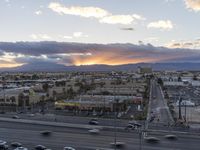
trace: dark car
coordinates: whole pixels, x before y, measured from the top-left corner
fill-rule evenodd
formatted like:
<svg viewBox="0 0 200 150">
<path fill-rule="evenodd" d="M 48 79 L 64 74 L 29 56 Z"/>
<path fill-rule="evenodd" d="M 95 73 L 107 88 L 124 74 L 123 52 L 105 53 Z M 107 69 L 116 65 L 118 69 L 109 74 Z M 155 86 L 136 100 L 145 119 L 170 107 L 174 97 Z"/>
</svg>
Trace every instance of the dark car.
<svg viewBox="0 0 200 150">
<path fill-rule="evenodd" d="M 125 128 L 125 130 L 134 130 L 135 128 L 135 126 L 134 125 L 129 123 Z"/>
<path fill-rule="evenodd" d="M 100 123 L 96 120 L 98 119 L 91 119 L 89 122 L 90 125 L 98 125 Z"/>
<path fill-rule="evenodd" d="M 7 150 L 9 146 L 8 146 L 6 141 L 0 140 L 0 150 Z"/>
<path fill-rule="evenodd" d="M 13 119 L 19 119 L 21 118 L 17 115 L 12 116 Z"/>
<path fill-rule="evenodd" d="M 12 142 L 11 145 L 13 147 L 21 147 L 23 145 L 21 143 L 17 142 Z"/>
<path fill-rule="evenodd" d="M 45 135 L 43 136 L 47 136 L 51 135 L 52 132 L 50 131 L 43 131 L 39 134 Z"/>
<path fill-rule="evenodd" d="M 165 135 L 165 138 L 171 140 L 177 140 L 179 138 L 175 135 Z"/>
<path fill-rule="evenodd" d="M 35 150 L 46 150 L 47 148 L 45 146 L 41 145 L 37 145 L 36 147 L 35 145 Z"/>
<path fill-rule="evenodd" d="M 121 148 L 125 147 L 126 144 L 123 142 L 113 142 L 115 143 L 110 143 L 111 146 L 117 148 Z"/>
</svg>

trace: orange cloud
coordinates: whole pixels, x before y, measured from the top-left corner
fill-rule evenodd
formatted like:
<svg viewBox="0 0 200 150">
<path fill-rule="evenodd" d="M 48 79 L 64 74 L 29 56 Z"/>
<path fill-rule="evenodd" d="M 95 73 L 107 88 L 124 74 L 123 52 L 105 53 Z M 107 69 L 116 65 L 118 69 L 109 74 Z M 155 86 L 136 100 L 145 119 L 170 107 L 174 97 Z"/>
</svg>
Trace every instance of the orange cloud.
<svg viewBox="0 0 200 150">
<path fill-rule="evenodd" d="M 130 64 L 143 63 L 147 63 L 163 61 L 173 59 L 183 57 L 181 56 L 164 55 L 159 57 L 157 56 L 149 57 L 144 55 L 137 57 L 137 55 L 141 55 L 141 54 L 133 53 L 129 55 L 130 54 L 125 55 L 121 53 L 107 52 L 103 52 L 105 53 L 98 53 L 95 55 L 91 55 L 86 57 L 82 57 L 78 56 L 79 57 L 73 57 L 72 62 L 72 64 L 79 66 L 82 65 L 90 65 L 97 64 L 114 65 Z"/>
</svg>

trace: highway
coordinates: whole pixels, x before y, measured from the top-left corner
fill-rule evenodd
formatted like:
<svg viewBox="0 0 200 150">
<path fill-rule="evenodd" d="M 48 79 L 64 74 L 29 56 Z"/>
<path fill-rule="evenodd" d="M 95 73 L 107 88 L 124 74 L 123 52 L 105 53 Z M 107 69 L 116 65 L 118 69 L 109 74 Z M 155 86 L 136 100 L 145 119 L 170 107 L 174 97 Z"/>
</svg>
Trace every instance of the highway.
<svg viewBox="0 0 200 150">
<path fill-rule="evenodd" d="M 34 116 L 31 117 L 30 114 L 18 114 L 13 112 L 13 113 L 0 114 L 0 117 L 11 118 L 15 115 L 19 116 L 21 119 L 36 120 L 45 121 L 56 122 L 70 123 L 79 124 L 88 124 L 88 123 L 92 117 L 86 117 L 72 116 L 67 116 L 51 114 L 45 114 L 35 113 Z M 93 117 L 94 118 L 98 118 L 99 125 L 100 124 L 106 126 L 114 126 L 114 122 L 115 123 L 114 119 L 110 119 L 104 118 Z M 117 119 L 116 122 L 118 127 L 123 127 L 127 126 L 129 120 L 119 119 Z M 56 117 L 56 121 L 55 120 Z"/>
<path fill-rule="evenodd" d="M 26 147 L 32 150 L 35 145 L 40 144 L 44 145 L 49 148 L 53 150 L 62 150 L 64 146 L 71 146 L 79 150 L 95 150 L 99 148 L 111 148 L 110 143 L 114 141 L 114 131 L 104 131 L 106 130 L 101 131 L 99 135 L 92 135 L 88 133 L 88 130 L 79 128 L 58 127 L 46 125 L 33 125 L 24 123 L 20 123 L 14 122 L 16 123 L 1 121 L 0 124 L 0 140 L 4 140 L 10 143 L 14 141 L 20 142 Z M 154 144 L 146 143 L 142 138 L 142 150 L 187 150 L 191 149 L 194 150 L 198 150 L 200 145 L 199 141 L 200 137 L 199 136 L 183 135 L 178 135 L 179 137 L 177 141 L 171 141 L 164 138 L 165 133 L 161 133 L 156 132 L 147 135 L 150 136 L 154 136 L 160 139 L 160 143 Z M 125 131 L 117 131 L 117 141 L 124 142 L 126 143 L 126 147 L 123 149 L 132 150 L 139 149 L 139 144 L 140 142 L 138 133 L 134 131 L 129 132 Z M 52 131 L 52 135 L 47 137 L 41 135 L 40 132 L 46 130 Z"/>
</svg>

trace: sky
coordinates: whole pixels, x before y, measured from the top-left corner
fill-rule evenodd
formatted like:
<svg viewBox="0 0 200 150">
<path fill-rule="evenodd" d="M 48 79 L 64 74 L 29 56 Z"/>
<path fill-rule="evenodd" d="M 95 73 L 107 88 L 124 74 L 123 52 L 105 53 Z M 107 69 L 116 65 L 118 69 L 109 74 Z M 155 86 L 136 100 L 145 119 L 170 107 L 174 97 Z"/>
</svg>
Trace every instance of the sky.
<svg viewBox="0 0 200 150">
<path fill-rule="evenodd" d="M 0 67 L 15 67 L 31 62 L 23 58 L 28 58 L 41 61 L 52 61 L 66 65 L 71 65 L 108 64 L 112 65 L 143 62 L 155 62 L 163 60 L 174 60 L 174 52 L 182 58 L 184 54 L 189 54 L 199 56 L 200 42 L 199 28 L 200 26 L 200 0 L 53 0 L 0 0 L 0 18 L 1 22 L 0 29 L 0 42 L 7 42 L 11 42 L 13 47 L 5 47 L 4 43 L 0 43 Z M 80 52 L 76 48 L 72 51 L 67 50 L 60 53 L 55 47 L 53 55 L 60 55 L 53 60 L 47 53 L 48 49 L 43 49 L 39 56 L 29 52 L 37 49 L 33 45 L 30 49 L 28 54 L 20 51 L 16 52 L 16 43 L 23 42 L 31 47 L 29 42 L 52 41 L 62 42 L 93 43 L 103 44 L 100 50 L 91 51 L 91 47 L 94 48 L 93 44 L 88 49 L 84 49 Z M 112 48 L 105 48 L 105 46 L 109 47 L 110 43 L 124 43 L 123 47 L 116 52 L 116 47 Z M 145 48 L 151 48 L 151 51 L 140 52 L 136 49 Z M 130 43 L 132 49 L 125 47 L 125 43 Z M 128 53 L 122 53 L 125 49 L 129 49 Z M 138 58 L 135 54 L 136 51 L 140 54 Z M 98 61 L 94 61 L 97 57 L 101 57 Z M 162 60 L 157 58 L 162 54 Z M 159 47 L 164 47 L 161 51 Z M 116 60 L 110 61 L 111 58 Z M 165 51 L 169 53 L 167 56 Z M 85 56 L 84 60 L 81 56 Z M 130 57 L 127 62 L 128 55 Z M 153 56 L 149 54 L 155 54 Z"/>
</svg>

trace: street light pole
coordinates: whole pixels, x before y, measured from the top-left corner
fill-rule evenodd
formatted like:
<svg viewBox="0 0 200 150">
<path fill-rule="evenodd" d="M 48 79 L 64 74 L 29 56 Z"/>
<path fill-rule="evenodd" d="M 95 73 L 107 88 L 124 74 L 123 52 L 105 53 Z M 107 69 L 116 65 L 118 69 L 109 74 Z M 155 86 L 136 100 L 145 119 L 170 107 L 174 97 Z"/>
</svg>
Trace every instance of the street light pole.
<svg viewBox="0 0 200 150">
<path fill-rule="evenodd" d="M 139 150 L 142 150 L 142 134 L 141 127 L 139 127 L 139 143 L 140 141 L 139 146 Z"/>
<path fill-rule="evenodd" d="M 114 107 L 115 105 L 114 110 L 114 116 L 115 114 L 114 119 L 114 129 L 115 127 L 114 136 L 114 143 L 115 147 L 114 145 L 115 150 L 116 150 L 117 134 L 116 131 L 117 133 L 116 127 L 116 123 L 117 115 L 116 111 L 117 113 L 116 108 L 117 107 L 116 100 L 116 96 L 115 98 L 116 94 L 116 93 L 115 89 L 116 91 L 115 81 L 114 79 L 114 105 L 115 103 Z"/>
</svg>

